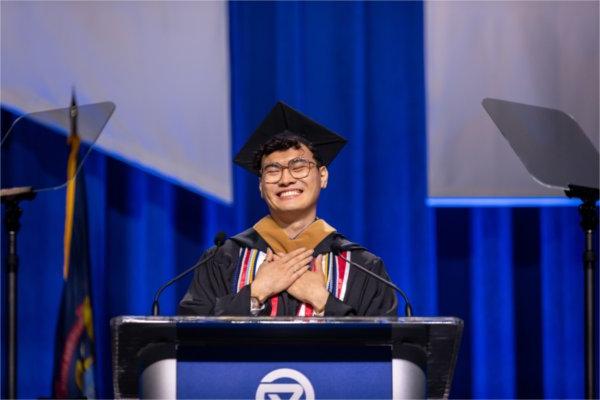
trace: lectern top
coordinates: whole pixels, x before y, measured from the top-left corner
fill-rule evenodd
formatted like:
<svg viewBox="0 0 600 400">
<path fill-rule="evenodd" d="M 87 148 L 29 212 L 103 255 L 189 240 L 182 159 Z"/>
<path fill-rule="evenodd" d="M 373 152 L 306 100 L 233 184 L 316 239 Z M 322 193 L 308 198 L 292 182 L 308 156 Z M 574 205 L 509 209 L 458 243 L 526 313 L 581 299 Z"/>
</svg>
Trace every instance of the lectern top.
<svg viewBox="0 0 600 400">
<path fill-rule="evenodd" d="M 217 317 L 195 316 L 119 316 L 111 319 L 111 326 L 130 323 L 143 323 L 168 325 L 180 323 L 186 324 L 193 323 L 201 323 L 234 324 L 238 323 L 249 324 L 284 324 L 288 323 L 299 324 L 320 324 L 327 323 L 342 324 L 346 325 L 351 324 L 392 324 L 390 325 L 400 324 L 458 325 L 462 326 L 462 320 L 455 317 L 249 317 Z"/>
<path fill-rule="evenodd" d="M 203 349 L 214 347 L 225 348 L 229 345 L 240 346 L 271 346 L 278 349 L 307 346 L 334 346 L 357 347 L 387 346 L 396 359 L 396 350 L 407 344 L 420 348 L 426 357 L 427 397 L 432 398 L 448 398 L 463 327 L 463 321 L 453 317 L 428 318 L 424 317 L 397 318 L 377 317 L 349 317 L 321 318 L 286 317 L 264 318 L 240 317 L 167 317 L 122 316 L 111 319 L 113 363 L 113 377 L 115 397 L 138 397 L 138 372 L 144 350 L 160 345 L 162 353 L 178 360 L 178 349 L 199 347 Z"/>
</svg>

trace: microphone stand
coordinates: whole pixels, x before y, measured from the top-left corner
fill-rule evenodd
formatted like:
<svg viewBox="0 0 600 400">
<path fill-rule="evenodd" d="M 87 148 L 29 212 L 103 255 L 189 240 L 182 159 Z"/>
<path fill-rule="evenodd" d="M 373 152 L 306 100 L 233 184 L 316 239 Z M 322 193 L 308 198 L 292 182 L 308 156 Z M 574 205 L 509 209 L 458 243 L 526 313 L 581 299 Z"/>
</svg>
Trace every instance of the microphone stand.
<svg viewBox="0 0 600 400">
<path fill-rule="evenodd" d="M 153 301 L 152 308 L 152 316 L 160 316 L 159 298 L 162 292 L 169 286 L 176 281 L 185 276 L 193 271 L 199 266 L 210 259 L 210 257 L 205 260 L 201 260 L 197 263 L 188 269 L 184 271 L 167 282 L 160 287 L 156 293 Z"/>
<path fill-rule="evenodd" d="M 350 264 L 356 267 L 363 272 L 397 291 L 403 297 L 405 304 L 405 317 L 413 317 L 413 312 L 412 307 L 408 298 L 404 291 L 397 286 L 393 283 L 385 279 L 361 265 L 350 260 L 344 257 L 341 253 L 343 250 L 343 246 L 334 245 L 333 248 L 334 253 L 339 257 Z"/>
<path fill-rule="evenodd" d="M 159 298 L 163 291 L 173 283 L 192 272 L 200 266 L 205 263 L 212 259 L 217 253 L 220 247 L 224 244 L 227 237 L 224 232 L 218 232 L 215 236 L 214 240 L 215 248 L 213 253 L 200 260 L 192 266 L 168 281 L 159 288 L 156 293 L 153 300 L 152 309 L 152 316 L 160 316 Z"/>
<path fill-rule="evenodd" d="M 21 227 L 20 220 L 23 210 L 19 207 L 19 203 L 24 200 L 31 200 L 35 198 L 36 194 L 31 187 L 16 187 L 18 188 L 0 189 L 0 195 L 1 203 L 5 205 L 5 225 L 8 236 L 7 267 L 7 290 L 6 294 L 7 312 L 7 348 L 7 398 L 16 399 L 17 367 L 17 277 L 18 271 L 17 234 Z"/>
</svg>

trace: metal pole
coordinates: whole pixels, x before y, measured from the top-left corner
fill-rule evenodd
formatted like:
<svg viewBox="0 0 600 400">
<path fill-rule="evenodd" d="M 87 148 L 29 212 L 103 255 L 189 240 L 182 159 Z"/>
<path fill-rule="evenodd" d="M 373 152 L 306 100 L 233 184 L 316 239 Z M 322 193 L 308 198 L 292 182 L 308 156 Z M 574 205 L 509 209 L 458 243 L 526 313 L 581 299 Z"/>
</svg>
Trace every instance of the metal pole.
<svg viewBox="0 0 600 400">
<path fill-rule="evenodd" d="M 8 260 L 7 292 L 8 302 L 7 306 L 8 310 L 8 330 L 7 335 L 8 345 L 7 384 L 7 395 L 9 399 L 16 399 L 17 363 L 16 350 L 17 352 L 17 307 L 16 303 L 17 295 L 17 279 L 18 257 L 16 254 L 16 231 L 11 231 L 8 238 L 10 251 L 8 255 L 9 261 Z"/>
<path fill-rule="evenodd" d="M 17 381 L 17 277 L 18 267 L 17 244 L 17 233 L 20 227 L 19 221 L 22 211 L 17 201 L 9 201 L 6 205 L 6 227 L 8 231 L 7 277 L 7 312 L 8 316 L 7 327 L 7 395 L 9 399 L 16 399 L 17 393 L 16 387 Z"/>
<path fill-rule="evenodd" d="M 7 315 L 7 358 L 6 362 L 7 396 L 10 399 L 17 399 L 17 289 L 18 285 L 17 277 L 19 260 L 17 254 L 17 234 L 20 228 L 20 218 L 23 211 L 19 206 L 19 202 L 23 200 L 31 200 L 35 198 L 36 194 L 31 187 L 15 187 L 17 188 L 0 189 L 0 195 L 1 203 L 5 205 L 5 216 L 4 221 L 8 236 L 7 271 L 7 289 L 6 293 Z"/>
<path fill-rule="evenodd" d="M 585 282 L 584 300 L 585 328 L 584 336 L 585 350 L 585 395 L 586 399 L 595 399 L 594 386 L 594 293 L 594 274 L 593 229 L 586 229 L 585 234 L 584 269 Z"/>
<path fill-rule="evenodd" d="M 589 193 L 582 192 L 580 198 L 584 201 L 579 207 L 579 211 L 581 218 L 580 225 L 584 233 L 585 246 L 583 255 L 584 277 L 584 386 L 586 399 L 596 399 L 595 382 L 595 363 L 594 320 L 596 314 L 594 300 L 594 275 L 595 257 L 593 245 L 593 236 L 598 224 L 598 218 L 596 202 L 598 201 L 598 192 L 588 192 Z"/>
<path fill-rule="evenodd" d="M 592 188 L 573 185 L 568 185 L 569 190 L 564 191 L 569 198 L 579 198 L 582 202 L 578 208 L 581 219 L 580 218 L 580 225 L 584 233 L 585 247 L 583 255 L 584 277 L 584 387 L 586 399 L 596 399 L 595 382 L 595 376 L 597 376 L 596 365 L 595 361 L 596 357 L 594 338 L 594 319 L 596 315 L 594 299 L 594 275 L 595 257 L 593 245 L 593 239 L 594 231 L 597 229 L 599 220 L 597 203 L 600 196 L 600 191 L 596 188 Z"/>
</svg>

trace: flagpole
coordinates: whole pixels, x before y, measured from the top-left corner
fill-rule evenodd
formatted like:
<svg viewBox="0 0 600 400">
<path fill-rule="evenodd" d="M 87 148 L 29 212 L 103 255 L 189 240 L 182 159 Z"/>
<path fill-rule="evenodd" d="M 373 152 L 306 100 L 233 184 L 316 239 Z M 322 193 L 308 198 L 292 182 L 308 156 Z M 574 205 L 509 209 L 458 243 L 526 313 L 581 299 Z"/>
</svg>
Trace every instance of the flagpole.
<svg viewBox="0 0 600 400">
<path fill-rule="evenodd" d="M 85 180 L 78 166 L 81 142 L 78 132 L 78 121 L 79 111 L 73 88 L 69 112 L 70 122 L 70 130 L 68 139 L 69 149 L 67 164 L 67 182 L 65 204 L 64 252 L 63 273 L 63 287 L 59 318 L 56 335 L 56 346 L 52 396 L 56 398 L 95 398 L 93 331 L 90 278 L 90 262 L 88 250 L 87 213 L 85 190 Z M 77 326 L 82 327 L 77 334 L 71 334 Z"/>
</svg>

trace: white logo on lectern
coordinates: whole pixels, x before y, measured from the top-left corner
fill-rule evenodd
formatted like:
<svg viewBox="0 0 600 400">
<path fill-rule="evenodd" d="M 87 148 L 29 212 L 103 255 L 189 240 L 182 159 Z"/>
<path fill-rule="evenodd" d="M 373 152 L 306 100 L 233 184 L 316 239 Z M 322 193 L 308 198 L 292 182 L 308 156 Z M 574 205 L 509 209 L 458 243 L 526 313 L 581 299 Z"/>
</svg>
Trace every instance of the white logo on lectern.
<svg viewBox="0 0 600 400">
<path fill-rule="evenodd" d="M 290 394 L 289 400 L 299 400 L 304 393 L 305 400 L 314 400 L 315 398 L 313 386 L 305 375 L 293 369 L 285 368 L 281 368 L 273 371 L 264 376 L 256 392 L 255 400 L 281 400 L 280 394 Z M 296 382 L 282 383 L 276 383 L 275 381 L 283 378 L 291 379 Z"/>
</svg>

